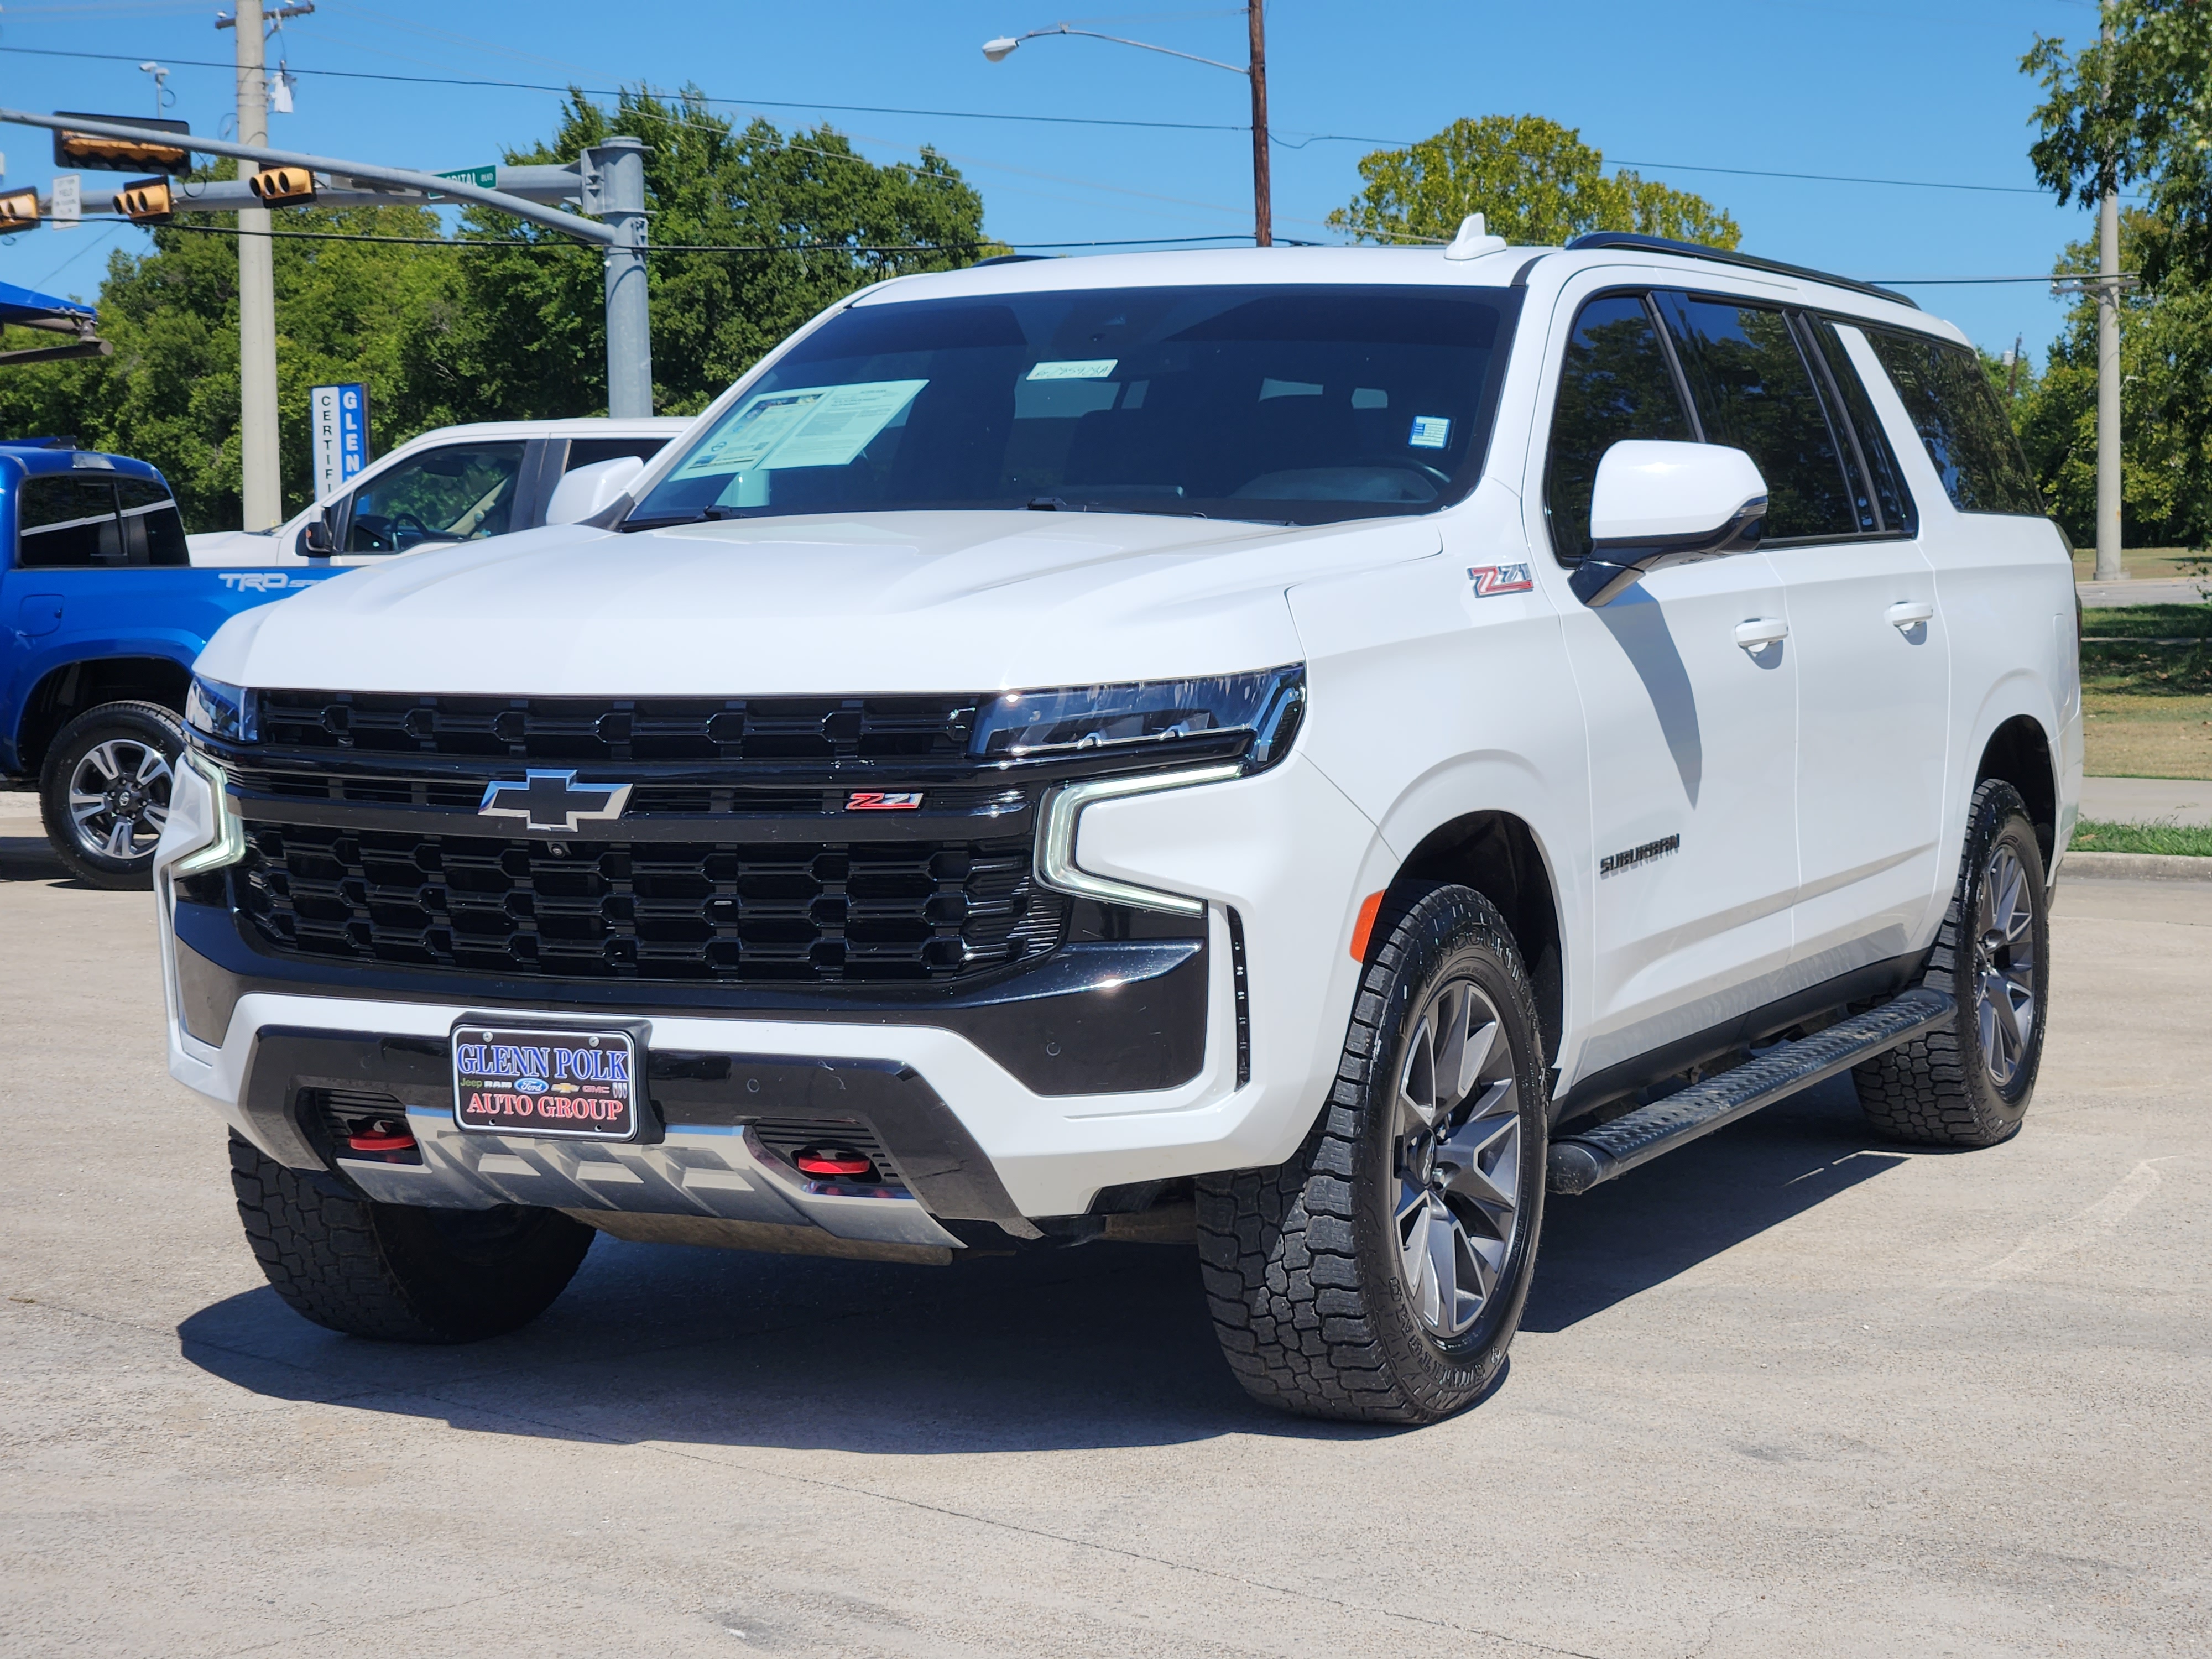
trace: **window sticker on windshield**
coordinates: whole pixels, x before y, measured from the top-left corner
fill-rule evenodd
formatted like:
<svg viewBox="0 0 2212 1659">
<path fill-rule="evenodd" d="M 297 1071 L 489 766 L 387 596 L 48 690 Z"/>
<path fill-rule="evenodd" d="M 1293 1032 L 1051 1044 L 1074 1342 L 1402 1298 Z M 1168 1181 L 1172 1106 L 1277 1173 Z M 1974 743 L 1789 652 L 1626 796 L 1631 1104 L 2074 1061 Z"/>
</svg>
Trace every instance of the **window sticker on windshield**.
<svg viewBox="0 0 2212 1659">
<path fill-rule="evenodd" d="M 1431 449 L 1443 449 L 1447 446 L 1451 422 L 1449 417 L 1432 416 L 1416 416 L 1413 418 L 1408 443 L 1409 447 Z"/>
<path fill-rule="evenodd" d="M 1032 381 L 1079 380 L 1099 380 L 1109 377 L 1117 363 L 1117 359 L 1071 360 L 1038 362 L 1024 378 Z"/>
<path fill-rule="evenodd" d="M 730 416 L 671 476 L 680 479 L 745 470 L 848 465 L 928 383 L 924 379 L 798 389 L 756 394 Z"/>
</svg>

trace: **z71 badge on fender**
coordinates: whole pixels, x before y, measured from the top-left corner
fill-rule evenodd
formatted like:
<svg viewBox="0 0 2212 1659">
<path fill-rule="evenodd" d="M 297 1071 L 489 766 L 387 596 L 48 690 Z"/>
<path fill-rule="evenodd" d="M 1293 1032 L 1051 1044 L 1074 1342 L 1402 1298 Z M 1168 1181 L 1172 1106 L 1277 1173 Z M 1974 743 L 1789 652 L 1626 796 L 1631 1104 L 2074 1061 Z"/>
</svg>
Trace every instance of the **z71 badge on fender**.
<svg viewBox="0 0 2212 1659">
<path fill-rule="evenodd" d="M 1524 562 L 1469 568 L 1468 574 L 1474 583 L 1476 598 L 1531 591 L 1534 585 L 1529 563 Z"/>
</svg>

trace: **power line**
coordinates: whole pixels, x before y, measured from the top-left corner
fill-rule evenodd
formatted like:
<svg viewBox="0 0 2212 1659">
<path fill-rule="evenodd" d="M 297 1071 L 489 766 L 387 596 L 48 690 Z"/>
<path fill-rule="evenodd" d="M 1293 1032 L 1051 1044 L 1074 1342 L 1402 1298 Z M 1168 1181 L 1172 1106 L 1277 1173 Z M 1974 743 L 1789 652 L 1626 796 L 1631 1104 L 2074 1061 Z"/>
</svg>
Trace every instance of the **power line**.
<svg viewBox="0 0 2212 1659">
<path fill-rule="evenodd" d="M 1247 133 L 1250 128 L 1240 124 L 1150 121 L 1115 118 L 1091 118 L 754 99 L 726 99 L 702 95 L 701 102 L 737 109 L 757 108 L 1167 131 Z M 1823 182 L 1888 187 L 2048 196 L 2042 188 L 1928 180 L 1905 180 L 1860 176 L 1614 159 L 1614 166 L 1807 182 Z M 292 74 L 394 83 L 516 90 L 619 98 L 623 89 L 470 77 L 416 76 L 325 69 L 295 68 Z M 1355 143 L 1391 149 L 1410 149 L 1418 140 L 1331 133 L 1310 134 L 1294 141 L 1278 133 L 1270 136 L 1285 149 L 1302 149 L 1313 143 Z M 79 59 L 137 63 L 137 55 L 0 46 L 0 52 Z M 235 70 L 231 62 L 170 58 L 163 60 L 174 65 Z"/>
<path fill-rule="evenodd" d="M 958 242 L 862 245 L 839 242 L 729 244 L 648 244 L 646 252 L 842 252 L 845 253 L 973 252 L 987 247 L 1056 249 L 1164 246 L 1252 240 L 1249 232 L 1188 237 L 1015 243 L 988 237 Z M 552 240 L 526 239 L 410 237 L 362 233 L 295 231 L 248 232 L 229 226 L 168 223 L 154 228 L 219 235 L 260 235 L 273 239 L 374 243 L 456 249 L 517 248 L 535 251 L 569 251 L 577 245 Z M 87 222 L 105 219 L 106 216 L 84 216 Z M 130 222 L 115 217 L 109 224 Z"/>
<path fill-rule="evenodd" d="M 738 108 L 757 107 L 951 118 L 1194 131 L 1249 132 L 1248 125 L 1025 114 L 999 112 L 955 111 L 755 99 L 739 100 L 706 97 L 703 102 Z M 295 67 L 293 75 L 412 84 L 568 94 L 573 91 L 593 97 L 620 97 L 623 89 L 480 78 L 433 76 Z M 143 56 L 0 46 L 0 52 L 135 64 Z M 235 65 L 227 61 L 188 59 L 164 55 L 163 61 L 174 66 L 201 67 L 234 72 Z"/>
</svg>

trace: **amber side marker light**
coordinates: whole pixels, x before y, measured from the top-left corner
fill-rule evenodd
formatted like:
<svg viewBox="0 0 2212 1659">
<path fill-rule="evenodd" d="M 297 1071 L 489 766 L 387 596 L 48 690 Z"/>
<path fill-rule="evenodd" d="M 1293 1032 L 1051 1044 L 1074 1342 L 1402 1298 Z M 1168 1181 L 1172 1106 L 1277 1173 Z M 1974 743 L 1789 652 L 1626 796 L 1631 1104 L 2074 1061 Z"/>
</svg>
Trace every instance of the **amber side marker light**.
<svg viewBox="0 0 2212 1659">
<path fill-rule="evenodd" d="M 1354 961 L 1364 963 L 1371 934 L 1384 895 L 1382 890 L 1369 896 L 1361 904 L 1350 941 L 1350 954 Z"/>
</svg>

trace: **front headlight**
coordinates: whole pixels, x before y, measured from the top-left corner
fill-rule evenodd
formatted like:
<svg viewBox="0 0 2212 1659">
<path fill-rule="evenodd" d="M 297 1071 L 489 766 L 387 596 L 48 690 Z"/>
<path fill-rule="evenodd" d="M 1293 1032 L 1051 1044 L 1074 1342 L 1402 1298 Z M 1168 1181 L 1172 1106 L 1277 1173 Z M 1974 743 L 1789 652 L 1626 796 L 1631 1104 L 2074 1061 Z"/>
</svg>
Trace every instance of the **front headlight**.
<svg viewBox="0 0 2212 1659">
<path fill-rule="evenodd" d="M 185 714 L 187 726 L 210 737 L 230 743 L 252 743 L 258 736 L 251 694 L 239 686 L 195 676 L 186 698 Z"/>
<path fill-rule="evenodd" d="M 1134 753 L 1158 749 L 1164 760 L 1177 743 L 1249 735 L 1243 753 L 1246 771 L 1258 771 L 1279 761 L 1293 742 L 1305 697 L 1304 665 L 1295 664 L 1258 672 L 1184 680 L 1142 682 L 1004 693 L 980 709 L 970 742 L 970 754 L 985 760 L 1038 760 L 1078 755 Z"/>
</svg>

